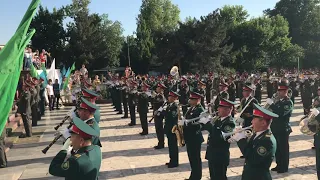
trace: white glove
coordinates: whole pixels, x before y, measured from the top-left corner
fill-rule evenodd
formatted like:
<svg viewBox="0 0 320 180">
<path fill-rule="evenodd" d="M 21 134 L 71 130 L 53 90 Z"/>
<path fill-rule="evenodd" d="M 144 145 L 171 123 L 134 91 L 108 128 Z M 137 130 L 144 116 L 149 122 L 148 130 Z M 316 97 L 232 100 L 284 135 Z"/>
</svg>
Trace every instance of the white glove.
<svg viewBox="0 0 320 180">
<path fill-rule="evenodd" d="M 158 110 L 158 112 L 162 112 L 164 108 L 162 107 L 161 106 Z"/>
<path fill-rule="evenodd" d="M 145 93 L 149 96 L 151 96 L 151 92 L 150 93 L 149 91 Z"/>
<path fill-rule="evenodd" d="M 319 114 L 319 110 L 317 108 L 313 108 L 312 110 L 311 108 L 311 114 L 315 116 L 318 116 Z"/>
<path fill-rule="evenodd" d="M 266 101 L 266 103 L 270 105 L 273 104 L 273 100 L 271 98 L 267 98 Z"/>
<path fill-rule="evenodd" d="M 61 149 L 62 150 L 67 150 L 68 151 L 71 143 L 70 138 L 69 139 L 68 138 Z"/>
<path fill-rule="evenodd" d="M 243 130 L 242 132 L 236 133 L 231 137 L 232 139 L 238 142 L 240 140 L 244 138 L 246 138 L 246 136 Z"/>
<path fill-rule="evenodd" d="M 238 124 L 242 124 L 244 121 L 244 119 L 240 117 L 236 117 L 238 118 L 235 118 L 235 122 Z"/>
<path fill-rule="evenodd" d="M 199 121 L 198 122 L 202 124 L 206 124 L 211 120 L 207 117 L 201 117 Z"/>
<path fill-rule="evenodd" d="M 63 136 L 64 139 L 68 139 L 71 135 L 68 128 L 65 128 L 64 130 L 60 132 Z"/>
<path fill-rule="evenodd" d="M 183 126 L 185 123 L 185 118 L 183 117 L 181 118 L 183 119 L 178 121 L 178 125 Z"/>
</svg>

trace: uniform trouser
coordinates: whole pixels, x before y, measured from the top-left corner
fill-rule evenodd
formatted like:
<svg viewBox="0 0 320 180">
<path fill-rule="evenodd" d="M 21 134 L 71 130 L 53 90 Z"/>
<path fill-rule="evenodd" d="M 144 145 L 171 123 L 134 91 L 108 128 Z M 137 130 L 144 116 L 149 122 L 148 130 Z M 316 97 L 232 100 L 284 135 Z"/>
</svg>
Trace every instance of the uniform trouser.
<svg viewBox="0 0 320 180">
<path fill-rule="evenodd" d="M 183 115 L 185 115 L 188 109 L 188 106 L 187 105 L 183 105 L 182 108 Z"/>
<path fill-rule="evenodd" d="M 128 115 L 128 105 L 127 101 L 123 101 L 124 117 L 127 117 Z"/>
<path fill-rule="evenodd" d="M 0 166 L 5 167 L 7 166 L 7 159 L 5 151 L 5 143 L 6 129 L 4 129 L 0 137 Z"/>
<path fill-rule="evenodd" d="M 23 114 L 21 114 L 24 125 L 25 130 L 26 134 L 27 137 L 31 137 L 32 135 L 32 123 L 28 116 L 28 114 L 27 116 L 24 112 Z"/>
<path fill-rule="evenodd" d="M 167 135 L 168 141 L 169 155 L 170 161 L 169 163 L 174 165 L 178 165 L 179 164 L 178 147 L 177 143 L 177 139 L 176 135 L 172 133 L 168 133 Z"/>
<path fill-rule="evenodd" d="M 136 119 L 135 106 L 129 106 L 129 107 L 130 114 L 131 124 L 136 124 Z"/>
<path fill-rule="evenodd" d="M 320 178 L 320 147 L 316 147 L 315 151 L 316 149 L 316 164 L 317 176 L 319 180 Z"/>
<path fill-rule="evenodd" d="M 58 110 L 59 106 L 60 94 L 55 94 L 55 96 L 54 94 L 55 98 L 56 107 Z"/>
<path fill-rule="evenodd" d="M 164 135 L 163 122 L 163 118 L 161 117 L 156 117 L 154 118 L 155 124 L 155 128 L 158 141 L 158 145 L 161 146 L 165 145 L 164 144 Z"/>
<path fill-rule="evenodd" d="M 189 161 L 191 168 L 191 173 L 189 179 L 192 180 L 201 180 L 202 176 L 202 169 L 201 152 L 201 143 L 193 143 L 191 144 L 186 144 L 187 152 Z"/>
<path fill-rule="evenodd" d="M 36 103 L 32 105 L 31 108 L 32 114 L 31 112 L 32 120 L 32 126 L 37 126 L 38 118 L 38 110 L 37 103 Z"/>
<path fill-rule="evenodd" d="M 276 140 L 277 146 L 275 156 L 276 157 L 277 171 L 283 172 L 287 172 L 288 171 L 289 163 L 289 133 L 283 133 L 277 134 L 279 133 L 273 133 Z"/>
<path fill-rule="evenodd" d="M 295 98 L 292 94 L 291 100 L 293 103 L 294 105 L 295 101 Z"/>
<path fill-rule="evenodd" d="M 148 122 L 147 117 L 147 112 L 139 112 L 140 120 L 142 129 L 144 133 L 148 133 L 148 123 L 147 120 Z"/>
<path fill-rule="evenodd" d="M 211 94 L 207 94 L 206 97 L 206 102 L 208 105 L 211 101 Z"/>
<path fill-rule="evenodd" d="M 261 104 L 261 100 L 262 98 L 260 94 L 259 96 L 255 96 L 255 98 L 259 103 L 260 104 Z"/>
<path fill-rule="evenodd" d="M 41 98 L 40 103 L 39 101 L 39 106 L 41 115 L 44 115 L 45 109 L 45 98 Z"/>
<path fill-rule="evenodd" d="M 210 180 L 227 180 L 226 174 L 227 172 L 227 165 L 221 164 L 220 163 L 215 161 L 216 160 L 210 160 L 208 161 L 210 176 Z"/>
<path fill-rule="evenodd" d="M 41 116 L 42 116 L 40 108 L 40 102 L 38 102 L 37 105 L 37 114 L 38 120 L 41 120 Z"/>
</svg>

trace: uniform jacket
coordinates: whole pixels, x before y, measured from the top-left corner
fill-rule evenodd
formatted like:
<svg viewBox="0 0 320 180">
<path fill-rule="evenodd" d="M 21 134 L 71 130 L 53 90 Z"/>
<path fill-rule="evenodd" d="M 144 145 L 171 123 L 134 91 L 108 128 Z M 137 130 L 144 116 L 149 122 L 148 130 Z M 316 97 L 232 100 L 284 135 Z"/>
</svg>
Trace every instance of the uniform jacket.
<svg viewBox="0 0 320 180">
<path fill-rule="evenodd" d="M 188 125 L 184 125 L 183 128 L 183 133 L 186 144 L 193 144 L 202 143 L 204 140 L 202 135 L 201 128 L 199 124 L 194 125 L 194 124 L 189 123 Z M 200 103 L 194 107 L 190 107 L 187 112 L 185 116 L 186 119 L 192 119 L 200 116 L 201 113 L 205 111 L 204 110 Z"/>
<path fill-rule="evenodd" d="M 289 120 L 292 114 L 293 106 L 293 102 L 287 97 L 282 100 L 280 100 L 277 102 L 271 105 L 270 108 L 276 114 L 280 116 L 277 118 L 273 118 L 271 125 L 271 129 L 273 133 L 291 133 L 292 131 Z"/>
<path fill-rule="evenodd" d="M 164 128 L 165 134 L 172 134 L 172 129 L 176 124 L 177 126 L 178 118 L 178 105 L 175 103 L 171 103 L 173 104 L 169 104 L 166 109 L 164 115 L 165 113 L 165 123 Z"/>
<path fill-rule="evenodd" d="M 64 162 L 67 155 L 67 150 L 61 150 L 53 159 L 50 165 L 49 169 L 49 173 L 54 176 L 63 177 L 67 180 L 96 180 L 98 179 L 102 156 L 100 147 L 93 145 L 85 147 L 79 149 L 76 154 L 73 155 Z"/>
<path fill-rule="evenodd" d="M 245 163 L 242 175 L 242 180 L 271 180 L 272 178 L 269 169 L 273 160 L 275 156 L 276 148 L 276 141 L 270 130 L 266 130 L 257 137 L 255 138 L 252 136 L 248 142 L 247 139 L 242 139 L 237 142 L 238 145 L 245 158 Z"/>
<path fill-rule="evenodd" d="M 209 132 L 207 144 L 206 157 L 204 157 L 208 160 L 213 160 L 214 163 L 224 164 L 225 165 L 229 165 L 230 158 L 230 154 L 229 150 L 230 144 L 228 141 L 225 141 L 222 135 L 222 132 L 227 133 L 232 132 L 235 127 L 235 124 L 233 119 L 231 115 L 222 120 L 219 116 L 218 118 L 213 124 L 209 122 L 201 128 L 204 130 L 206 130 Z"/>
</svg>

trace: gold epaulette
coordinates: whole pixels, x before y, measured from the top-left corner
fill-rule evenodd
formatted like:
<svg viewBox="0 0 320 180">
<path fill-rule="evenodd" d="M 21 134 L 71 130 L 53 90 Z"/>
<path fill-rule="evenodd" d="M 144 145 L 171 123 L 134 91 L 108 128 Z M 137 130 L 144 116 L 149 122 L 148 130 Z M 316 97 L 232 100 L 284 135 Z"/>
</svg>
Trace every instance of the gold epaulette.
<svg viewBox="0 0 320 180">
<path fill-rule="evenodd" d="M 82 154 L 74 154 L 76 155 L 72 155 L 77 159 L 82 156 L 80 155 Z"/>
</svg>

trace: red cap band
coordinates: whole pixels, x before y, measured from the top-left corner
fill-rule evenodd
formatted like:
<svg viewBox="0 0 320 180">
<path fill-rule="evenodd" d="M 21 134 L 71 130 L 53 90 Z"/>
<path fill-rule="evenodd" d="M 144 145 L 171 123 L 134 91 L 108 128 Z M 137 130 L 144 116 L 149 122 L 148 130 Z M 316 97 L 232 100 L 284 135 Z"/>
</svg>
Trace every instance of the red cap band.
<svg viewBox="0 0 320 180">
<path fill-rule="evenodd" d="M 88 139 L 92 138 L 92 135 L 87 134 L 79 129 L 77 126 L 73 125 L 71 128 L 71 131 L 75 133 L 76 134 L 77 134 L 82 137 L 84 138 L 88 138 Z"/>
<path fill-rule="evenodd" d="M 266 120 L 270 120 L 274 117 L 268 115 L 257 109 L 256 108 L 253 112 L 253 115 L 256 116 L 264 118 Z"/>
<path fill-rule="evenodd" d="M 226 101 L 222 100 L 221 100 L 219 104 L 219 106 L 233 107 L 232 106 L 234 105 Z"/>
<path fill-rule="evenodd" d="M 289 88 L 286 86 L 280 86 L 279 85 L 278 90 L 285 90 Z"/>
<path fill-rule="evenodd" d="M 80 108 L 86 109 L 91 112 L 93 113 L 97 110 L 92 108 L 86 104 L 82 102 L 80 105 Z"/>
</svg>

